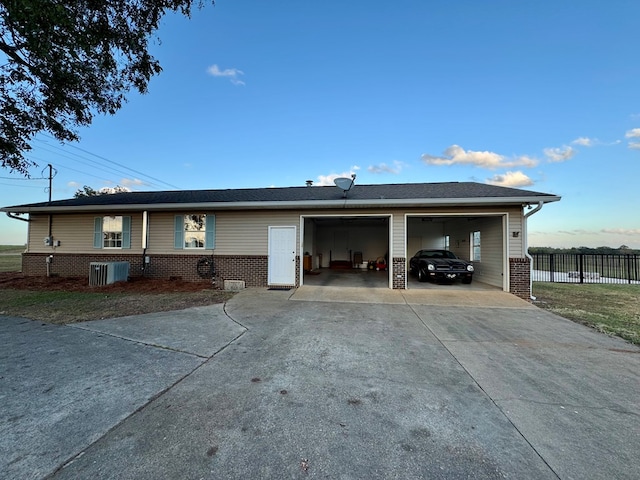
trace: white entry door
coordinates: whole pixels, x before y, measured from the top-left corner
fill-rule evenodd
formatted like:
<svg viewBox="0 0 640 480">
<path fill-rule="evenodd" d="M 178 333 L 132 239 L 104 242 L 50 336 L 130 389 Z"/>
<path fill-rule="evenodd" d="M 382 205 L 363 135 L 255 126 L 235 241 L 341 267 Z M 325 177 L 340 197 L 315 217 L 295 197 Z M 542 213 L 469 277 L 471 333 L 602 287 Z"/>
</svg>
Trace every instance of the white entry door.
<svg viewBox="0 0 640 480">
<path fill-rule="evenodd" d="M 269 226 L 268 285 L 280 285 L 295 286 L 296 250 L 296 226 Z"/>
</svg>

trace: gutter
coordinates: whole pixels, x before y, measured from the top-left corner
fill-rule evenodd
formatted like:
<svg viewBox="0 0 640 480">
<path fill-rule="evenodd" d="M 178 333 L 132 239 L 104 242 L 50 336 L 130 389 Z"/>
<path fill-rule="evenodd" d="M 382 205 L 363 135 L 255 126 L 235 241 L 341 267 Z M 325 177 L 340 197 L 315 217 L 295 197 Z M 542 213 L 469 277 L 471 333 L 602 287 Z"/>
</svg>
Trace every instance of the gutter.
<svg viewBox="0 0 640 480">
<path fill-rule="evenodd" d="M 530 261 L 530 299 L 534 302 L 536 298 L 532 293 L 532 276 L 533 260 L 532 256 L 528 253 L 528 227 L 527 229 L 528 218 L 542 209 L 544 203 L 543 201 L 539 201 L 537 206 L 532 210 L 528 212 L 524 215 L 524 222 L 523 226 L 524 234 L 524 247 L 525 255 Z"/>
<path fill-rule="evenodd" d="M 18 216 L 9 211 L 7 211 L 6 214 L 8 217 L 14 219 L 26 222 L 30 222 L 30 220 Z"/>
<path fill-rule="evenodd" d="M 236 210 L 240 209 L 253 210 L 278 209 L 325 209 L 399 207 L 462 206 L 495 205 L 514 205 L 555 202 L 561 199 L 556 196 L 545 196 L 543 200 L 538 197 L 497 197 L 475 198 L 423 198 L 401 199 L 370 199 L 356 200 L 352 199 L 326 200 L 285 201 L 213 202 L 164 203 L 150 204 L 119 204 L 66 206 L 62 205 L 42 206 L 32 206 L 26 205 L 0 208 L 0 211 L 19 213 L 77 212 L 122 211 L 149 211 L 220 210 Z"/>
</svg>

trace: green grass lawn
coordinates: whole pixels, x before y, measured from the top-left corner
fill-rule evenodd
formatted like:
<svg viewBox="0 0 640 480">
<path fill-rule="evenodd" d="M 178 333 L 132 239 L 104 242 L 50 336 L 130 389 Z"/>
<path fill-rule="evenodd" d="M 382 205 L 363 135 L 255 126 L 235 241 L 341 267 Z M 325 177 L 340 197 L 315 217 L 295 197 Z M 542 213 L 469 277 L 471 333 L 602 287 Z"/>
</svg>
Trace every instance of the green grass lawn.
<svg viewBox="0 0 640 480">
<path fill-rule="evenodd" d="M 25 246 L 21 245 L 0 245 L 0 272 L 21 272 L 21 253 L 25 250 Z"/>
<path fill-rule="evenodd" d="M 145 293 L 131 293 L 95 292 L 20 290 L 0 288 L 0 315 L 8 315 L 33 319 L 56 324 L 64 324 L 106 318 L 111 318 L 155 312 L 177 310 L 193 307 L 223 303 L 233 296 L 233 292 L 207 289 L 197 292 L 166 292 L 157 294 Z"/>
<path fill-rule="evenodd" d="M 24 252 L 26 247 L 23 245 L 0 245 L 0 254 L 20 254 Z"/>
<path fill-rule="evenodd" d="M 569 284 L 538 282 L 533 282 L 533 295 L 537 297 L 536 305 L 573 321 L 584 324 L 604 333 L 618 336 L 636 344 L 640 344 L 640 285 L 600 284 Z"/>
</svg>

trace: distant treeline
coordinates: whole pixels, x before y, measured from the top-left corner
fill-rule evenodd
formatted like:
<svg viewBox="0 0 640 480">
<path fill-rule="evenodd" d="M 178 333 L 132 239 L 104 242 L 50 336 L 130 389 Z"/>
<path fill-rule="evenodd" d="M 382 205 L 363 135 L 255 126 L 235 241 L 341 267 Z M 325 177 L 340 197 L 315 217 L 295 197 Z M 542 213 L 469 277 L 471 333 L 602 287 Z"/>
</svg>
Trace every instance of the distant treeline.
<svg viewBox="0 0 640 480">
<path fill-rule="evenodd" d="M 606 254 L 640 254 L 640 250 L 636 249 L 632 249 L 625 245 L 623 245 L 618 248 L 606 247 L 605 246 L 593 248 L 587 247 L 558 248 L 544 247 L 529 247 L 528 251 L 531 254 Z"/>
</svg>

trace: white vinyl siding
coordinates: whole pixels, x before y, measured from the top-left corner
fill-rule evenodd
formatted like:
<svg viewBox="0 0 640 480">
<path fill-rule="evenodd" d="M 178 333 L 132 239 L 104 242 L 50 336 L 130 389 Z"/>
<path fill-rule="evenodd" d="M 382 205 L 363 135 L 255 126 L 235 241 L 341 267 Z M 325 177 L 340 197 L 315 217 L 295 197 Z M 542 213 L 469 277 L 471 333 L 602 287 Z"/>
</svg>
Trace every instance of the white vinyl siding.
<svg viewBox="0 0 640 480">
<path fill-rule="evenodd" d="M 391 250 L 389 253 L 389 264 L 393 263 L 392 257 L 407 257 L 405 235 L 406 224 L 405 221 L 405 216 L 402 214 L 398 214 L 394 213 L 390 221 L 390 228 L 392 229 Z"/>
<path fill-rule="evenodd" d="M 481 260 L 474 263 L 475 270 L 474 279 L 494 286 L 503 287 L 503 276 L 504 264 L 502 222 L 502 217 L 486 217 L 481 219 L 476 227 L 481 233 Z"/>
<path fill-rule="evenodd" d="M 268 255 L 268 226 L 283 226 L 300 225 L 300 212 L 292 211 L 256 211 L 254 212 L 224 212 L 218 213 L 216 222 L 217 236 L 216 254 L 223 255 Z M 299 252 L 299 234 L 296 238 L 296 251 Z"/>
<path fill-rule="evenodd" d="M 468 260 L 469 247 L 468 232 L 477 228 L 462 229 L 466 215 L 491 215 L 494 211 L 495 228 L 501 231 L 499 219 L 508 211 L 508 233 L 509 257 L 523 257 L 522 209 L 518 206 L 508 207 L 456 207 L 381 209 L 356 208 L 350 209 L 286 210 L 216 211 L 215 255 L 268 255 L 268 226 L 300 225 L 300 215 L 308 217 L 328 215 L 339 216 L 359 215 L 384 216 L 393 215 L 389 223 L 393 236 L 389 251 L 389 257 L 410 257 L 414 252 L 406 252 L 405 214 L 426 216 L 431 215 L 460 215 L 460 225 L 452 231 L 438 231 L 439 236 L 450 235 L 450 250 Z M 93 247 L 94 221 L 96 214 L 66 214 L 53 216 L 53 238 L 62 242 L 56 249 L 59 253 L 96 253 Z M 174 215 L 193 213 L 174 211 L 170 212 L 149 212 L 149 238 L 147 254 L 175 254 L 174 241 Z M 43 238 L 48 235 L 48 215 L 31 215 L 29 227 L 29 252 L 50 252 L 52 248 L 43 246 Z M 131 248 L 128 253 L 142 253 L 142 212 L 128 214 L 131 218 Z M 487 255 L 487 243 L 492 241 L 483 230 L 483 254 Z M 489 246 L 489 250 L 495 248 L 503 256 L 503 240 L 501 236 L 499 245 Z M 200 255 L 202 250 L 181 250 L 182 254 Z M 511 231 L 521 232 L 518 238 L 512 237 Z M 467 239 L 463 244 L 459 243 L 462 238 Z M 297 244 L 298 254 L 303 253 Z"/>
<path fill-rule="evenodd" d="M 525 256 L 524 247 L 524 243 L 526 240 L 524 237 L 524 225 L 522 209 L 518 208 L 516 209 L 510 209 L 508 217 L 508 224 L 507 239 L 509 247 L 509 257 L 514 258 L 521 258 Z M 518 236 L 514 237 L 512 232 L 518 232 Z"/>
<path fill-rule="evenodd" d="M 95 253 L 98 249 L 94 247 L 95 219 L 104 217 L 91 214 L 75 214 L 53 215 L 52 222 L 52 237 L 61 243 L 54 250 L 59 253 Z M 51 247 L 46 247 L 43 242 L 43 238 L 48 236 L 48 215 L 30 215 L 28 251 L 32 253 L 51 253 Z M 123 249 L 123 253 L 129 253 L 141 251 L 141 213 L 122 216 L 130 219 L 129 235 L 128 239 L 123 236 L 123 242 L 127 241 L 131 248 Z"/>
</svg>

